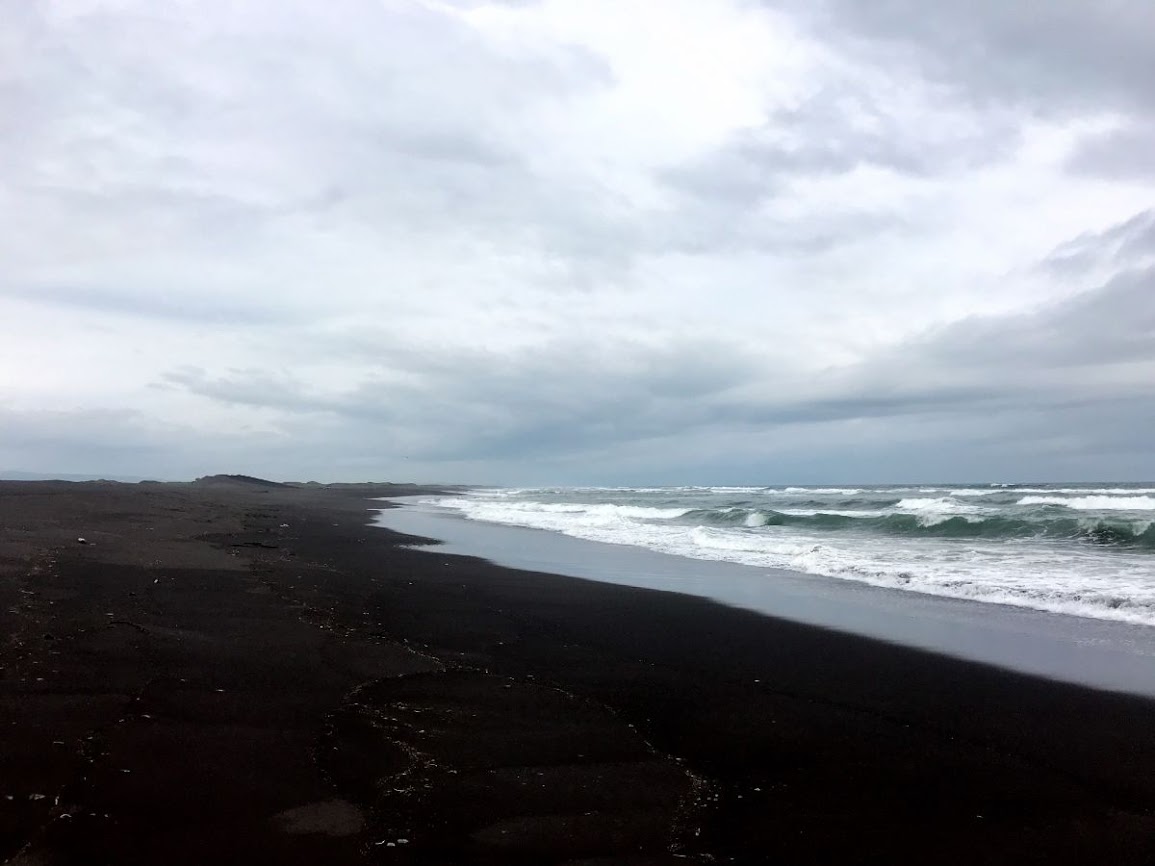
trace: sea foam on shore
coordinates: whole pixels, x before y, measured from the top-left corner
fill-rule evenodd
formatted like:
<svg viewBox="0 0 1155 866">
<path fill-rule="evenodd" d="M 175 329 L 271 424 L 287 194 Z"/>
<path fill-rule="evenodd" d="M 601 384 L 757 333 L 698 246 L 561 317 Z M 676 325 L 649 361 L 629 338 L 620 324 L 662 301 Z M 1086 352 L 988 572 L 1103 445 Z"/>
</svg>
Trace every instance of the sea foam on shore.
<svg viewBox="0 0 1155 866">
<path fill-rule="evenodd" d="M 1068 484 L 971 486 L 580 488 L 489 489 L 458 496 L 430 498 L 427 502 L 474 520 L 548 530 L 589 540 L 634 546 L 684 557 L 784 569 L 910 591 L 1155 626 L 1155 488 L 1150 485 Z"/>
</svg>

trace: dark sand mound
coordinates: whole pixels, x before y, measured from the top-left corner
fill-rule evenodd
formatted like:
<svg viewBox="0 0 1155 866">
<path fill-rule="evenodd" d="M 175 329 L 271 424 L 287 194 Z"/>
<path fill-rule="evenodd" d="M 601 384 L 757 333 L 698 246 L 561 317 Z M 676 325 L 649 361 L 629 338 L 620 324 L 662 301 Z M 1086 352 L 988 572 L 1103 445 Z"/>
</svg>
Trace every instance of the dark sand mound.
<svg viewBox="0 0 1155 866">
<path fill-rule="evenodd" d="M 282 483 L 240 474 L 217 474 L 219 475 L 206 476 L 196 479 L 193 483 L 200 486 L 219 487 L 235 487 L 282 488 L 288 486 Z"/>
</svg>

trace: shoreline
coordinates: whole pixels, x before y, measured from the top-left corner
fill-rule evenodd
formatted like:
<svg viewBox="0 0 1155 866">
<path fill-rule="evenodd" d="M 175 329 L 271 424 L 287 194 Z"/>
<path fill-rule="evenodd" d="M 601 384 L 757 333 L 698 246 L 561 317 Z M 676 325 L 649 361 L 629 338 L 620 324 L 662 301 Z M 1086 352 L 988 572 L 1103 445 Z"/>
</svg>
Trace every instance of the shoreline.
<svg viewBox="0 0 1155 866">
<path fill-rule="evenodd" d="M 374 491 L 181 485 L 0 484 L 0 616 L 10 638 L 3 650 L 0 765 L 5 770 L 0 803 L 0 861 L 35 862 L 532 863 L 1150 863 L 1155 855 L 1155 701 L 1068 685 L 724 606 L 695 597 L 512 569 L 414 544 L 419 540 L 373 526 Z"/>
<path fill-rule="evenodd" d="M 471 520 L 454 512 L 421 505 L 421 497 L 389 497 L 375 522 L 379 526 L 412 535 L 437 538 L 439 551 L 478 557 L 506 567 L 559 574 L 599 582 L 687 594 L 771 617 L 836 630 L 1060 681 L 1155 698 L 1155 628 L 1146 625 L 1046 611 L 1030 607 L 903 590 L 787 570 L 684 557 L 636 547 L 581 539 L 554 531 Z"/>
<path fill-rule="evenodd" d="M 727 562 L 777 573 L 826 577 L 888 589 L 1155 627 L 1155 574 L 1150 567 L 1155 535 L 1150 518 L 1155 498 L 1123 495 L 1124 488 L 1091 488 L 1088 496 L 1075 496 L 1077 489 L 1052 487 L 1053 496 L 1022 496 L 1035 488 L 996 492 L 966 488 L 907 490 L 879 487 L 870 489 L 794 488 L 737 491 L 732 488 L 628 488 L 598 492 L 567 488 L 477 490 L 420 504 L 490 524 L 547 530 L 579 539 L 648 550 L 694 560 Z"/>
</svg>

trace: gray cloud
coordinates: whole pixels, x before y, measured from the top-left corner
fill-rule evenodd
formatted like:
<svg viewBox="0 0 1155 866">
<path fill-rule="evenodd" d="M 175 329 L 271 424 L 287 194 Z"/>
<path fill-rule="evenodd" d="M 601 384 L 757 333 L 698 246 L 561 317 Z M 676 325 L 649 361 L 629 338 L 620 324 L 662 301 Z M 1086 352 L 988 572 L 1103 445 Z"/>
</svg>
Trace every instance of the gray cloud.
<svg viewBox="0 0 1155 866">
<path fill-rule="evenodd" d="M 611 348 L 563 342 L 510 354 L 464 351 L 448 353 L 398 347 L 378 352 L 378 373 L 345 390 L 319 392 L 290 376 L 238 369 L 216 377 L 197 369 L 167 372 L 162 382 L 216 401 L 282 410 L 294 415 L 330 415 L 352 424 L 388 431 L 393 443 L 424 459 L 451 459 L 532 456 L 663 435 L 709 419 L 722 394 L 744 380 L 744 357 L 720 344 L 688 341 L 677 346 L 619 345 Z"/>
<path fill-rule="evenodd" d="M 1069 405 L 1084 405 L 1115 398 L 1149 398 L 1155 390 L 1155 267 L 1122 273 L 1103 286 L 1029 314 L 966 320 L 949 326 L 932 337 L 903 349 L 938 373 L 959 375 L 986 382 L 991 393 L 1010 394 L 1040 406 L 1046 401 Z M 1078 380 L 1080 369 L 1093 375 L 1090 379 Z M 1122 365 L 1135 365 L 1133 370 L 1116 368 Z"/>
<path fill-rule="evenodd" d="M 1041 264 L 1043 270 L 1062 275 L 1080 276 L 1097 267 L 1112 267 L 1132 268 L 1142 264 L 1147 257 L 1155 256 L 1155 210 L 1147 210 L 1101 232 L 1087 232 L 1060 245 L 1047 256 Z"/>
<path fill-rule="evenodd" d="M 73 308 L 97 314 L 120 316 L 146 320 L 152 318 L 166 319 L 191 324 L 209 324 L 220 327 L 237 328 L 289 323 L 300 318 L 292 312 L 249 300 L 200 294 L 194 286 L 192 291 L 173 291 L 165 287 L 151 287 L 135 292 L 110 290 L 89 286 L 83 288 L 55 285 L 31 287 L 6 287 L 0 284 L 0 296 Z"/>
<path fill-rule="evenodd" d="M 834 182 L 870 174 L 895 178 L 896 183 L 932 183 L 947 178 L 962 178 L 1011 159 L 1021 141 L 1021 119 L 1003 108 L 989 107 L 977 115 L 959 109 L 951 99 L 923 104 L 926 94 L 898 101 L 876 80 L 855 80 L 852 71 L 839 70 L 798 103 L 770 111 L 759 126 L 740 130 L 720 146 L 662 171 L 660 177 L 681 206 L 660 224 L 659 243 L 690 254 L 712 249 L 768 251 L 783 255 L 810 255 L 893 234 L 918 235 L 925 222 L 901 211 L 893 202 L 880 203 L 849 196 L 802 220 L 793 212 L 780 216 L 774 211 L 779 202 L 789 202 L 800 185 Z"/>
<path fill-rule="evenodd" d="M 295 415 L 330 414 L 367 429 L 390 430 L 392 444 L 423 460 L 489 459 L 500 462 L 581 453 L 651 441 L 659 451 L 676 448 L 672 440 L 730 433 L 754 436 L 767 431 L 870 421 L 917 425 L 936 418 L 967 425 L 1001 419 L 989 432 L 971 431 L 972 441 L 1005 434 L 1004 426 L 1048 441 L 1046 417 L 1063 417 L 1069 439 L 1101 445 L 1122 435 L 1128 448 L 1143 450 L 1142 437 L 1132 423 L 1124 435 L 1103 426 L 1103 418 L 1140 416 L 1152 398 L 1155 379 L 1155 268 L 1126 269 L 1103 286 L 1022 314 L 970 318 L 907 342 L 864 363 L 830 370 L 804 383 L 788 373 L 774 387 L 749 390 L 749 372 L 758 368 L 758 353 L 706 342 L 590 349 L 589 345 L 557 343 L 509 356 L 480 352 L 430 353 L 399 347 L 379 351 L 382 374 L 342 392 L 311 393 L 300 381 L 242 370 L 215 377 L 198 370 L 169 372 L 165 381 L 210 399 L 280 409 Z M 1097 245 L 1115 253 L 1148 219 L 1143 215 L 1079 244 L 1084 249 Z"/>
<path fill-rule="evenodd" d="M 957 88 L 977 100 L 998 102 L 1013 101 L 1057 111 L 1120 109 L 1155 110 L 1155 56 L 1149 48 L 1155 33 L 1155 8 L 1145 0 L 1121 0 L 1108 6 L 1089 0 L 1054 0 L 1044 3 L 1007 3 L 996 0 L 938 3 L 932 9 L 916 0 L 889 0 L 879 3 L 833 0 L 802 4 L 789 1 L 773 5 L 784 6 L 813 19 L 816 27 L 871 40 L 869 52 L 889 54 L 891 62 L 908 60 L 932 78 Z"/>
<path fill-rule="evenodd" d="M 514 58 L 493 51 L 465 28 L 416 6 L 398 14 L 363 0 L 344 0 L 345 14 L 361 26 L 335 28 L 331 19 L 275 15 L 236 27 L 191 26 L 174 10 L 81 15 L 52 26 L 43 11 L 24 11 L 25 40 L 13 39 L 12 64 L 28 64 L 11 78 L 4 95 L 7 117 L 22 117 L 0 132 L 0 154 L 9 164 L 10 190 L 92 220 L 83 231 L 97 245 L 171 246 L 174 238 L 197 240 L 205 256 L 230 254 L 242 239 L 252 242 L 303 216 L 325 223 L 354 222 L 370 233 L 422 230 L 454 213 L 454 232 L 486 237 L 517 231 L 556 250 L 585 231 L 601 237 L 579 245 L 581 251 L 612 247 L 612 231 L 602 231 L 610 211 L 586 190 L 570 189 L 571 207 L 560 208 L 553 202 L 567 191 L 546 188 L 511 141 L 512 119 L 527 103 L 559 101 L 610 81 L 610 73 L 595 54 L 573 47 L 546 56 Z M 70 143 L 68 160 L 46 160 L 43 155 L 60 139 Z M 110 236 L 107 225 L 128 222 L 138 230 L 134 237 Z M 147 45 L 165 46 L 170 61 L 162 64 Z M 384 51 L 371 34 L 389 32 L 391 49 Z M 294 46 L 291 58 L 277 52 L 284 39 Z M 11 238 L 13 261 L 24 255 Z"/>
<path fill-rule="evenodd" d="M 990 115 L 980 127 L 938 129 L 924 122 L 914 127 L 908 119 L 893 115 L 870 94 L 847 85 L 822 90 L 798 107 L 775 112 L 761 129 L 743 131 L 724 147 L 691 164 L 676 167 L 665 174 L 672 184 L 689 192 L 711 198 L 718 197 L 748 204 L 778 192 L 782 184 L 797 176 L 844 174 L 864 165 L 912 175 L 932 175 L 964 170 L 1007 155 L 1018 138 L 1017 128 L 1007 115 Z"/>
<path fill-rule="evenodd" d="M 1081 141 L 1068 160 L 1068 168 L 1075 173 L 1117 180 L 1138 179 L 1155 179 L 1155 106 L 1152 107 L 1147 120 L 1132 122 L 1118 129 L 1089 136 Z"/>
<path fill-rule="evenodd" d="M 0 423 L 4 432 L 0 439 L 0 466 L 6 469 L 23 467 L 60 472 L 82 472 L 95 466 L 110 474 L 132 475 L 134 468 L 147 466 L 150 472 L 161 474 L 168 468 L 174 471 L 173 477 L 181 477 L 188 468 L 179 464 L 179 439 L 141 414 L 130 410 L 108 409 L 71 410 L 16 410 L 4 407 L 0 412 Z"/>
</svg>

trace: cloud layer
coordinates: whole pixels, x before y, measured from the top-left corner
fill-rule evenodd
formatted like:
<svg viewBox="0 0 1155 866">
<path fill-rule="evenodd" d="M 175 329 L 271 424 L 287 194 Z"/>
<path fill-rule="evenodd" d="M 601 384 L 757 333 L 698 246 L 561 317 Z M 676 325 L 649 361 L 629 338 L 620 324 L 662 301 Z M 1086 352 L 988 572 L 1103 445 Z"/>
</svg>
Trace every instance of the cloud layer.
<svg viewBox="0 0 1155 866">
<path fill-rule="evenodd" d="M 1065 0 L 1028 12 L 1001 3 L 885 4 L 677 0 L 494 2 L 335 0 L 333 4 L 78 0 L 12 5 L 0 44 L 0 468 L 182 477 L 216 471 L 327 479 L 408 478 L 504 483 L 722 483 L 1155 477 L 1155 240 L 1155 94 L 1150 3 Z"/>
</svg>

